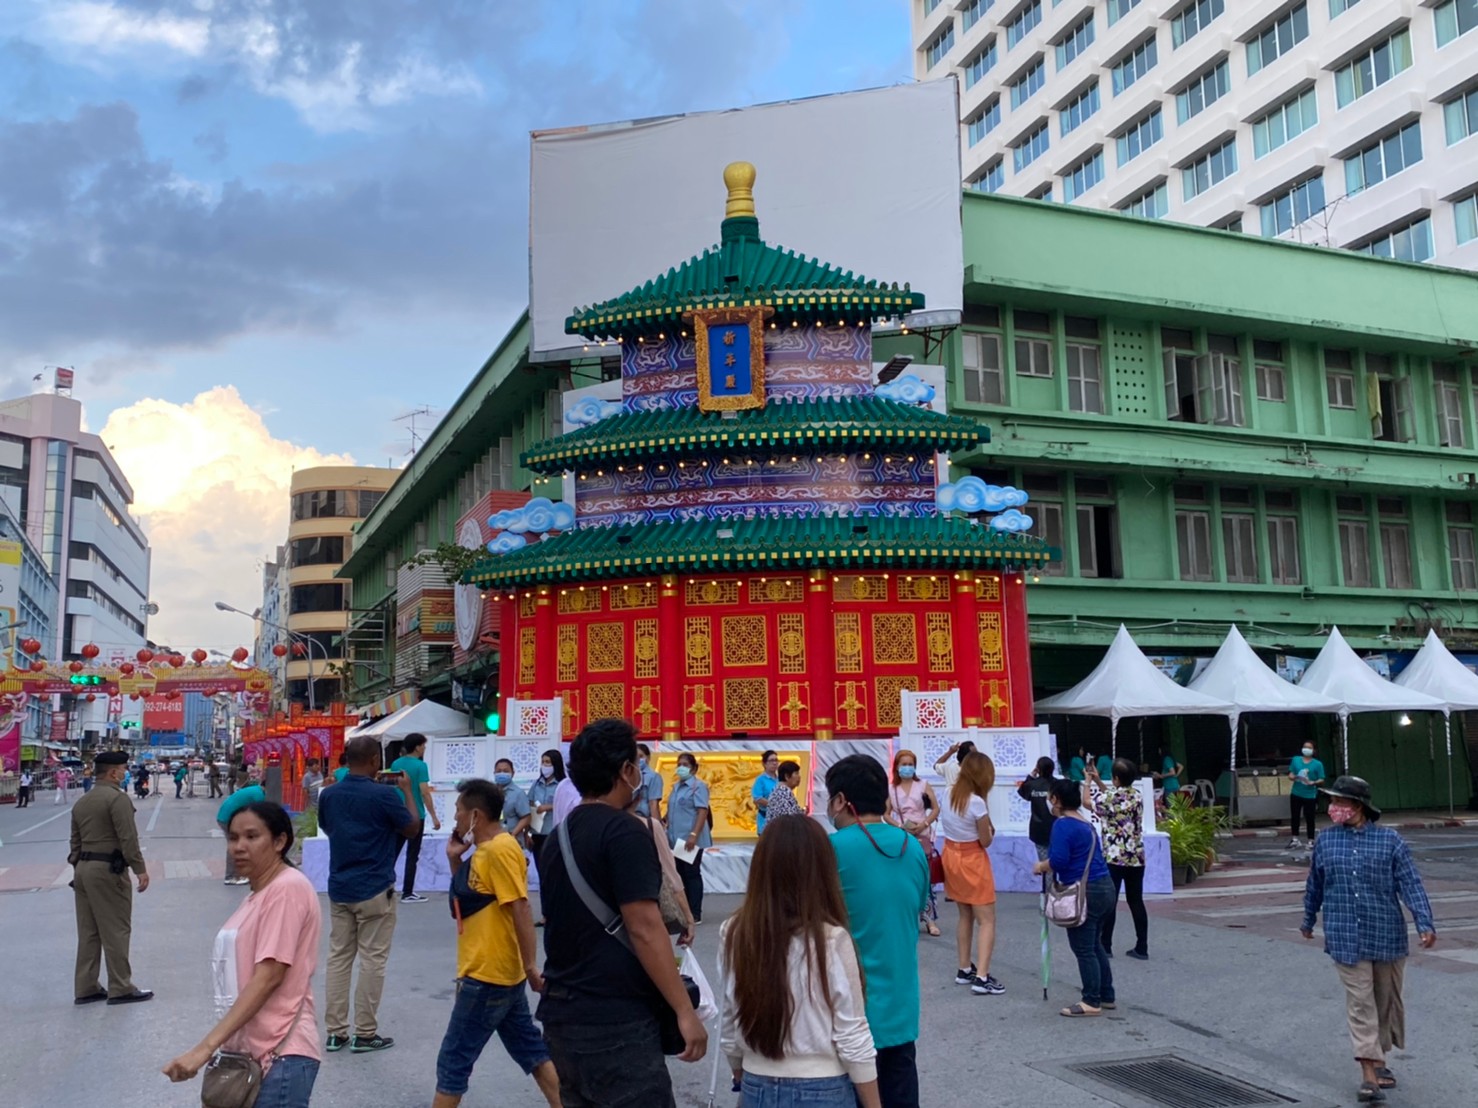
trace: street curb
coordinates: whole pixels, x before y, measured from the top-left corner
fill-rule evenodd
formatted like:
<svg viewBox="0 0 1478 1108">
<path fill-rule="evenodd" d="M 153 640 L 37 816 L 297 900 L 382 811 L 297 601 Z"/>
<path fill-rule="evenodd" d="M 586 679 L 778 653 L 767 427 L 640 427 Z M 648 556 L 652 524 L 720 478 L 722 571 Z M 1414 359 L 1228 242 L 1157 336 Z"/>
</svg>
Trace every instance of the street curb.
<svg viewBox="0 0 1478 1108">
<path fill-rule="evenodd" d="M 1460 817 L 1454 818 L 1423 820 L 1411 820 L 1400 822 L 1387 822 L 1386 825 L 1399 830 L 1422 830 L 1444 828 L 1478 828 L 1478 817 Z M 1286 829 L 1279 827 L 1265 828 L 1238 828 L 1228 832 L 1222 832 L 1218 837 L 1245 838 L 1279 838 L 1286 837 Z"/>
</svg>

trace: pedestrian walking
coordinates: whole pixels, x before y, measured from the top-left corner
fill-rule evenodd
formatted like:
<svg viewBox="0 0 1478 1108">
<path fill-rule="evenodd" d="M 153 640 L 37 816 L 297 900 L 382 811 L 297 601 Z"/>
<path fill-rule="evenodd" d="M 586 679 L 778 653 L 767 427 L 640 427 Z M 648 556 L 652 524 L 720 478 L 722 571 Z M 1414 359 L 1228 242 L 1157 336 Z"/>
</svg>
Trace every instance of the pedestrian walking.
<svg viewBox="0 0 1478 1108">
<path fill-rule="evenodd" d="M 866 981 L 866 1016 L 874 1041 L 881 1108 L 920 1108 L 915 1041 L 919 1034 L 920 994 L 918 966 L 918 915 L 927 905 L 930 891 L 929 862 L 916 838 L 884 821 L 889 785 L 886 770 L 875 758 L 854 754 L 836 761 L 826 772 L 827 816 L 838 830 L 830 836 L 847 911 L 848 925 Z"/>
<path fill-rule="evenodd" d="M 527 867 L 522 848 L 502 824 L 503 792 L 494 782 L 473 778 L 458 786 L 454 827 L 445 849 L 454 876 L 450 898 L 458 932 L 456 993 L 452 1014 L 437 1057 L 434 1108 L 457 1108 L 467 1091 L 474 1067 L 495 1032 L 514 1061 L 534 1079 L 550 1108 L 559 1108 L 559 1081 L 545 1041 L 534 1023 L 528 1007 L 526 985 L 537 994 L 544 990 L 528 896 Z"/>
<path fill-rule="evenodd" d="M 94 783 L 94 779 L 93 770 L 89 767 L 84 767 L 81 779 L 81 787 L 84 795 L 91 791 Z"/>
<path fill-rule="evenodd" d="M 127 770 L 127 755 L 120 751 L 99 752 L 94 761 L 97 787 L 72 806 L 69 861 L 74 869 L 73 886 L 78 942 L 74 979 L 74 1002 L 79 1005 L 104 1000 L 111 1005 L 150 1000 L 154 992 L 137 988 L 133 983 L 129 953 L 133 890 L 127 875 L 130 869 L 136 876 L 140 895 L 149 887 L 149 875 L 140 849 L 133 807 L 121 785 Z M 100 982 L 101 963 L 105 958 L 109 984 L 105 992 Z"/>
<path fill-rule="evenodd" d="M 217 824 L 226 840 L 226 859 L 225 874 L 223 883 L 227 885 L 241 885 L 249 883 L 249 877 L 237 869 L 229 834 L 229 825 L 233 815 L 250 805 L 267 801 L 265 789 L 259 784 L 249 786 L 233 791 L 232 795 L 224 799 L 217 812 L 216 817 Z"/>
<path fill-rule="evenodd" d="M 1114 890 L 1114 907 L 1104 918 L 1101 928 L 1101 943 L 1109 958 L 1113 957 L 1112 945 L 1120 890 L 1124 892 L 1135 928 L 1136 944 L 1125 954 L 1138 960 L 1147 960 L 1148 919 L 1143 896 L 1146 859 L 1143 832 L 1143 799 L 1135 785 L 1139 769 L 1129 760 L 1122 758 L 1113 761 L 1113 778 L 1105 783 L 1094 770 L 1090 773 L 1089 786 L 1093 810 L 1100 822 L 1103 853 Z"/>
<path fill-rule="evenodd" d="M 528 794 L 514 782 L 514 767 L 511 759 L 501 758 L 495 762 L 493 782 L 503 791 L 503 807 L 501 820 L 504 830 L 510 834 L 521 850 L 525 848 L 528 831 L 532 822 L 532 804 Z"/>
<path fill-rule="evenodd" d="M 762 771 L 751 786 L 751 799 L 756 808 L 757 834 L 762 835 L 766 827 L 769 798 L 778 784 L 779 755 L 773 750 L 764 750 L 761 757 Z"/>
<path fill-rule="evenodd" d="M 529 842 L 529 849 L 533 859 L 536 876 L 539 875 L 540 856 L 554 825 L 554 800 L 558 789 L 566 777 L 562 752 L 550 749 L 541 755 L 540 774 L 529 788 L 529 799 L 532 809 Z M 539 922 L 544 922 L 541 915 Z"/>
<path fill-rule="evenodd" d="M 959 968 L 954 983 L 969 986 L 976 995 L 1001 995 L 1005 986 L 989 972 L 995 938 L 996 891 L 988 849 L 996 833 L 988 808 L 988 795 L 995 782 L 994 764 L 988 756 L 971 751 L 960 765 L 960 772 L 941 817 L 941 829 L 944 840 L 942 858 L 946 896 L 956 903 L 959 913 L 956 937 Z"/>
<path fill-rule="evenodd" d="M 1431 905 L 1406 843 L 1396 831 L 1377 825 L 1382 811 L 1373 805 L 1370 784 L 1358 777 L 1343 775 L 1321 791 L 1330 797 L 1329 816 L 1333 825 L 1315 840 L 1304 900 L 1303 937 L 1310 940 L 1318 913 L 1323 912 L 1324 951 L 1333 959 L 1345 993 L 1347 1019 L 1355 1059 L 1362 1069 L 1358 1097 L 1361 1103 L 1384 1102 L 1385 1091 L 1398 1083 L 1386 1061 L 1391 1049 L 1405 1049 L 1404 966 L 1410 949 L 1402 905 L 1412 914 L 1422 949 L 1431 949 L 1437 940 Z"/>
<path fill-rule="evenodd" d="M 650 766 L 651 750 L 646 744 L 638 744 L 639 764 L 642 771 L 643 782 L 641 795 L 635 813 L 641 816 L 649 816 L 657 820 L 662 819 L 662 803 L 665 793 L 665 783 L 662 777 Z"/>
<path fill-rule="evenodd" d="M 1082 925 L 1067 929 L 1068 941 L 1079 966 L 1082 1001 L 1062 1009 L 1059 1014 L 1069 1017 L 1092 1017 L 1117 1007 L 1111 964 L 1101 942 L 1102 920 L 1115 908 L 1116 898 L 1097 832 L 1081 810 L 1083 785 L 1069 779 L 1059 779 L 1054 783 L 1051 794 L 1054 814 L 1057 818 L 1053 825 L 1048 858 L 1035 864 L 1034 873 L 1052 873 L 1060 884 L 1077 884 L 1087 874 L 1087 915 Z"/>
<path fill-rule="evenodd" d="M 182 762 L 174 768 L 173 777 L 176 799 L 183 799 L 183 788 L 189 772 L 187 763 Z"/>
<path fill-rule="evenodd" d="M 235 768 L 234 777 L 233 789 L 239 789 L 247 787 L 251 782 L 251 775 L 246 761 L 244 760 Z"/>
<path fill-rule="evenodd" d="M 220 764 L 212 759 L 209 764 L 207 773 L 208 793 L 208 798 L 219 798 L 224 796 L 221 784 L 222 777 Z"/>
<path fill-rule="evenodd" d="M 695 924 L 702 921 L 704 888 L 701 868 L 704 851 L 713 845 L 709 825 L 711 813 L 709 787 L 697 777 L 699 765 L 692 753 L 684 752 L 679 755 L 675 773 L 676 780 L 668 800 L 668 838 L 675 855 L 678 869 Z"/>
<path fill-rule="evenodd" d="M 583 799 L 559 825 L 540 862 L 546 915 L 544 993 L 537 1012 L 558 1074 L 562 1108 L 593 1108 L 612 1104 L 617 1089 L 620 1102 L 657 1108 L 676 1108 L 664 1051 L 690 1063 L 700 1060 L 707 1050 L 707 1035 L 679 976 L 660 907 L 661 869 L 649 829 L 625 810 L 633 806 L 642 786 L 634 728 L 626 720 L 600 719 L 585 726 L 572 743 L 569 776 Z"/>
<path fill-rule="evenodd" d="M 441 821 L 435 807 L 434 796 L 429 783 L 429 768 L 424 760 L 426 737 L 419 733 L 410 733 L 406 738 L 402 747 L 403 753 L 390 764 L 390 770 L 404 775 L 410 785 L 420 826 L 415 837 L 402 840 L 397 846 L 397 859 L 401 848 L 405 848 L 405 860 L 403 868 L 401 900 L 405 903 L 425 903 L 427 898 L 415 893 L 415 884 L 424 836 L 424 823 L 429 809 L 436 830 L 441 830 Z"/>
<path fill-rule="evenodd" d="M 330 850 L 329 890 L 331 924 L 325 991 L 327 1050 L 333 1053 L 348 1046 L 353 1054 L 389 1049 L 395 1040 L 379 1034 L 377 1015 L 397 912 L 394 865 L 401 843 L 421 837 L 422 825 L 409 776 L 398 774 L 396 788 L 375 781 L 383 757 L 378 739 L 363 735 L 349 741 L 346 751 L 349 774 L 320 798 L 319 825 L 328 834 Z M 353 1034 L 350 1038 L 349 992 L 355 960 L 359 961 L 359 977 L 354 996 Z"/>
<path fill-rule="evenodd" d="M 1027 836 L 1036 848 L 1038 860 L 1046 859 L 1050 838 L 1051 825 L 1055 821 L 1051 811 L 1050 798 L 1051 787 L 1056 778 L 1054 774 L 1054 762 L 1050 757 L 1044 756 L 1039 758 L 1031 774 L 1017 785 L 1017 795 L 1031 805 Z"/>
<path fill-rule="evenodd" d="M 311 759 L 306 764 L 302 785 L 304 792 L 304 798 L 306 806 L 311 808 L 316 806 L 324 779 L 323 775 L 319 770 L 319 762 L 315 759 Z"/>
<path fill-rule="evenodd" d="M 800 787 L 800 767 L 797 762 L 786 760 L 779 763 L 777 786 L 770 795 L 767 810 L 767 821 L 783 815 L 805 815 L 806 811 L 797 798 L 795 790 Z"/>
<path fill-rule="evenodd" d="M 741 1085 L 743 1108 L 802 1104 L 819 1108 L 880 1108 L 875 1046 L 867 1020 L 861 969 L 847 924 L 848 918 L 835 857 L 819 824 L 809 819 L 773 819 L 754 851 L 744 901 L 721 929 L 721 986 L 725 995 L 719 1041 L 735 1078 Z"/>
<path fill-rule="evenodd" d="M 917 778 L 917 759 L 912 751 L 902 750 L 895 755 L 886 816 L 888 822 L 901 827 L 918 840 L 928 858 L 935 854 L 934 825 L 940 815 L 940 807 L 931 785 Z M 930 936 L 938 937 L 941 933 L 936 922 L 937 914 L 931 885 L 930 903 L 920 916 L 920 924 Z"/>
<path fill-rule="evenodd" d="M 1304 741 L 1300 754 L 1291 760 L 1288 775 L 1292 783 L 1290 790 L 1290 836 L 1289 849 L 1299 849 L 1304 845 L 1299 838 L 1299 828 L 1301 820 L 1307 823 L 1307 845 L 1311 849 L 1315 840 L 1315 823 L 1319 788 L 1325 784 L 1326 772 L 1322 762 L 1315 757 L 1315 747 L 1313 741 Z"/>
<path fill-rule="evenodd" d="M 29 770 L 22 770 L 19 779 L 17 802 L 17 809 L 28 807 L 31 802 L 34 777 Z"/>
<path fill-rule="evenodd" d="M 71 771 L 64 766 L 58 768 L 54 778 L 55 788 L 54 805 L 67 803 L 67 793 L 71 780 Z"/>
<path fill-rule="evenodd" d="M 240 1053 L 254 1058 L 264 1071 L 255 1102 L 264 1108 L 308 1108 L 321 1061 L 312 979 L 318 961 L 321 915 L 313 885 L 287 859 L 295 838 L 290 816 L 279 804 L 256 800 L 232 813 L 227 834 L 237 870 L 247 878 L 252 890 L 217 933 L 212 956 L 217 1022 L 195 1047 L 169 1062 L 162 1071 L 175 1083 L 193 1079 L 218 1050 Z"/>
</svg>

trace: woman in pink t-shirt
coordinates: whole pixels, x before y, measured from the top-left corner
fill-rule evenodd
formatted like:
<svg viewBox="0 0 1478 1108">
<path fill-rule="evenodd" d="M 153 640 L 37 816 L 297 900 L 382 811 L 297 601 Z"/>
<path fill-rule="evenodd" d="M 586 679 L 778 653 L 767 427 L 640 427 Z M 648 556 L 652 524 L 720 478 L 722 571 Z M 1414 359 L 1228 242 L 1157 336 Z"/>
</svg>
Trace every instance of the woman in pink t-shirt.
<svg viewBox="0 0 1478 1108">
<path fill-rule="evenodd" d="M 309 881 L 286 860 L 294 838 L 290 817 L 280 805 L 263 801 L 247 805 L 233 815 L 226 831 L 237 872 L 249 879 L 251 893 L 216 936 L 213 963 L 218 1022 L 197 1046 L 170 1062 L 162 1071 L 175 1082 L 192 1079 L 219 1049 L 249 1054 L 261 1062 L 266 1072 L 257 1103 L 278 1108 L 307 1108 L 321 1059 L 312 983 L 318 955 L 321 919 L 317 897 Z"/>
</svg>

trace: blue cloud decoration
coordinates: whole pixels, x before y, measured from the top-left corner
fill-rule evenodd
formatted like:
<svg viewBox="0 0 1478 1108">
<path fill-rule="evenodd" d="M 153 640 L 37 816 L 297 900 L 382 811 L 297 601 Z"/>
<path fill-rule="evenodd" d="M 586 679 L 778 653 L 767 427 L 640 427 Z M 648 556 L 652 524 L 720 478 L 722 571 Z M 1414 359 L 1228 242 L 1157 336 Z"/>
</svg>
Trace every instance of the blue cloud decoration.
<svg viewBox="0 0 1478 1108">
<path fill-rule="evenodd" d="M 489 529 L 499 533 L 486 545 L 490 554 L 510 553 L 527 545 L 529 535 L 541 535 L 553 531 L 567 531 L 575 526 L 575 513 L 572 506 L 563 502 L 553 502 L 543 497 L 535 497 L 518 509 L 506 509 L 491 516 L 486 522 Z"/>
<path fill-rule="evenodd" d="M 914 405 L 928 405 L 934 400 L 936 393 L 935 388 L 921 379 L 918 375 L 909 373 L 902 375 L 886 383 L 877 386 L 874 391 L 878 398 Z"/>
<path fill-rule="evenodd" d="M 623 406 L 620 400 L 603 399 L 592 396 L 588 396 L 571 405 L 570 409 L 564 414 L 563 421 L 566 431 L 592 425 L 602 420 L 618 414 L 622 411 Z"/>
<path fill-rule="evenodd" d="M 988 525 L 996 531 L 1018 533 L 1030 531 L 1034 524 L 1033 517 L 1019 510 L 1030 499 L 1026 492 L 1012 486 L 998 486 L 990 484 L 975 476 L 967 476 L 957 481 L 940 484 L 936 490 L 936 507 L 940 512 L 994 513 Z"/>
<path fill-rule="evenodd" d="M 1030 531 L 1034 524 L 1033 517 L 1022 512 L 1015 508 L 1011 508 L 991 518 L 988 526 L 993 530 L 1018 533 Z"/>
</svg>

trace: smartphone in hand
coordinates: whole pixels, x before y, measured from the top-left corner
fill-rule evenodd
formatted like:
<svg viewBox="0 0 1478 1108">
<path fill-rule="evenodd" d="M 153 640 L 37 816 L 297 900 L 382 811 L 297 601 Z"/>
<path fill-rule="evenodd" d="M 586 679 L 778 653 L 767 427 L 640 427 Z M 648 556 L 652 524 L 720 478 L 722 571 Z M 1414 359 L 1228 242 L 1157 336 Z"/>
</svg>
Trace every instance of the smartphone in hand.
<svg viewBox="0 0 1478 1108">
<path fill-rule="evenodd" d="M 381 770 L 376 775 L 376 780 L 381 783 L 398 786 L 403 775 L 401 771 L 385 770 Z"/>
</svg>

